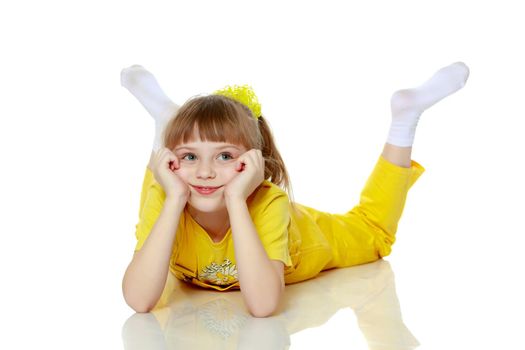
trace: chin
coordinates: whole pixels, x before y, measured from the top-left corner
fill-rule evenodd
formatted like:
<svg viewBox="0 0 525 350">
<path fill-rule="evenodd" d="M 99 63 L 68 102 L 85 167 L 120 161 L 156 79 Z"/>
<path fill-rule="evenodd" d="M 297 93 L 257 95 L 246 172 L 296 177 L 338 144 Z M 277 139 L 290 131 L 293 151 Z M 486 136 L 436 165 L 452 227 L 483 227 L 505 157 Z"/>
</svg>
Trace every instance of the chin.
<svg viewBox="0 0 525 350">
<path fill-rule="evenodd" d="M 225 204 L 224 200 L 216 198 L 191 198 L 188 202 L 192 208 L 201 212 L 215 212 L 221 210 L 225 208 Z"/>
</svg>

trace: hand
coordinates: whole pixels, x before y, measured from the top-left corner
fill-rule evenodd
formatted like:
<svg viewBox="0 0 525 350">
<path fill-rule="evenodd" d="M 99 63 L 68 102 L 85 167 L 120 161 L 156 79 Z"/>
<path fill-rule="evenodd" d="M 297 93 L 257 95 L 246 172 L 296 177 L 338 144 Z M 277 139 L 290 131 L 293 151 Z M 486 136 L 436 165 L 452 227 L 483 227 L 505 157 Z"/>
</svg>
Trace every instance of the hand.
<svg viewBox="0 0 525 350">
<path fill-rule="evenodd" d="M 235 171 L 240 173 L 225 185 L 224 195 L 227 200 L 233 198 L 240 198 L 245 202 L 250 195 L 264 180 L 265 162 L 260 149 L 251 149 L 240 156 L 235 165 Z"/>
<path fill-rule="evenodd" d="M 180 166 L 179 160 L 172 151 L 167 148 L 160 148 L 154 155 L 152 162 L 152 169 L 155 179 L 162 187 L 166 193 L 166 197 L 174 198 L 183 200 L 185 204 L 188 200 L 191 192 L 189 186 L 177 175 L 176 171 Z"/>
</svg>

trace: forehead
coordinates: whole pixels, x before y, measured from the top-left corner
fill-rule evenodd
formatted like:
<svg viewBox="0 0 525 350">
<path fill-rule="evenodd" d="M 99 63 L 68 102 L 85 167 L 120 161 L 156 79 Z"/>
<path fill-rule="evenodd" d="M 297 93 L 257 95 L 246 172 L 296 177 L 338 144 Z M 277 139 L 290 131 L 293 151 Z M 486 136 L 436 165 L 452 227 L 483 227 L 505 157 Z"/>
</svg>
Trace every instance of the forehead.
<svg viewBox="0 0 525 350">
<path fill-rule="evenodd" d="M 226 149 L 232 150 L 243 151 L 244 147 L 236 145 L 229 143 L 219 142 L 203 141 L 199 140 L 195 140 L 187 143 L 181 144 L 175 147 L 175 151 L 185 150 L 196 151 L 214 151 Z"/>
</svg>

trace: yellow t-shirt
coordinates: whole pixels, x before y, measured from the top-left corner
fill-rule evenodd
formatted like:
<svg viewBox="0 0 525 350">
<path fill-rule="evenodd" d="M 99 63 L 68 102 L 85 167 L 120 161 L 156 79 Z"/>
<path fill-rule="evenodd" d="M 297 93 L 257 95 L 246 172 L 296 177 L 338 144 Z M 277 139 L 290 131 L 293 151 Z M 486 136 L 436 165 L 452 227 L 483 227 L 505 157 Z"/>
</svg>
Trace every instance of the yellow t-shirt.
<svg viewBox="0 0 525 350">
<path fill-rule="evenodd" d="M 285 283 L 289 284 L 315 277 L 320 271 L 331 268 L 348 266 L 370 262 L 389 254 L 408 190 L 425 169 L 413 160 L 410 168 L 399 167 L 380 157 L 361 194 L 361 202 L 346 214 L 333 214 L 324 212 L 296 203 L 294 210 L 285 191 L 276 185 L 266 180 L 256 189 L 256 193 L 247 203 L 250 214 L 260 239 L 270 259 L 282 261 L 285 265 Z M 170 260 L 170 270 L 177 278 L 204 287 L 222 291 L 239 287 L 233 237 L 230 229 L 220 242 L 214 242 L 205 231 L 191 216 L 186 207 L 180 217 Z M 147 168 L 142 189 L 139 221 L 136 227 L 136 251 L 141 249 L 161 211 L 165 198 L 165 192 L 155 180 L 151 171 Z"/>
<path fill-rule="evenodd" d="M 192 218 L 186 207 L 181 215 L 176 234 L 170 262 L 170 269 L 176 277 L 206 287 L 222 290 L 239 287 L 232 232 L 231 227 L 220 242 L 214 242 L 203 228 Z M 265 180 L 256 190 L 257 192 L 248 203 L 248 208 L 257 232 L 269 258 L 282 261 L 288 268 L 292 266 L 290 251 L 295 252 L 300 241 L 289 239 L 288 229 L 290 221 L 288 196 L 283 190 L 274 184 Z M 136 227 L 136 236 L 137 240 L 135 251 L 140 250 L 147 238 L 162 209 L 165 198 L 165 193 L 160 185 L 154 179 L 152 172 L 147 168 L 144 183 L 145 196 L 143 196 L 143 207 L 140 214 L 140 219 Z"/>
</svg>

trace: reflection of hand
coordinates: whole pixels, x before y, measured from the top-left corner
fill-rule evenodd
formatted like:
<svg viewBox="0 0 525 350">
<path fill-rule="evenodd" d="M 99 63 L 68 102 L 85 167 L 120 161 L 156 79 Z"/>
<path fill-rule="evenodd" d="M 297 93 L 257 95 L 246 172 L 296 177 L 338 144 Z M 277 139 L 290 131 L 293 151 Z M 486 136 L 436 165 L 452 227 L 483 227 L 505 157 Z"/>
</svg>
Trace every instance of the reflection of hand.
<svg viewBox="0 0 525 350">
<path fill-rule="evenodd" d="M 225 199 L 242 199 L 244 202 L 250 195 L 264 180 L 264 174 L 265 162 L 260 149 L 252 149 L 239 156 L 235 165 L 235 170 L 240 173 L 227 184 L 225 186 L 224 193 Z"/>
</svg>

